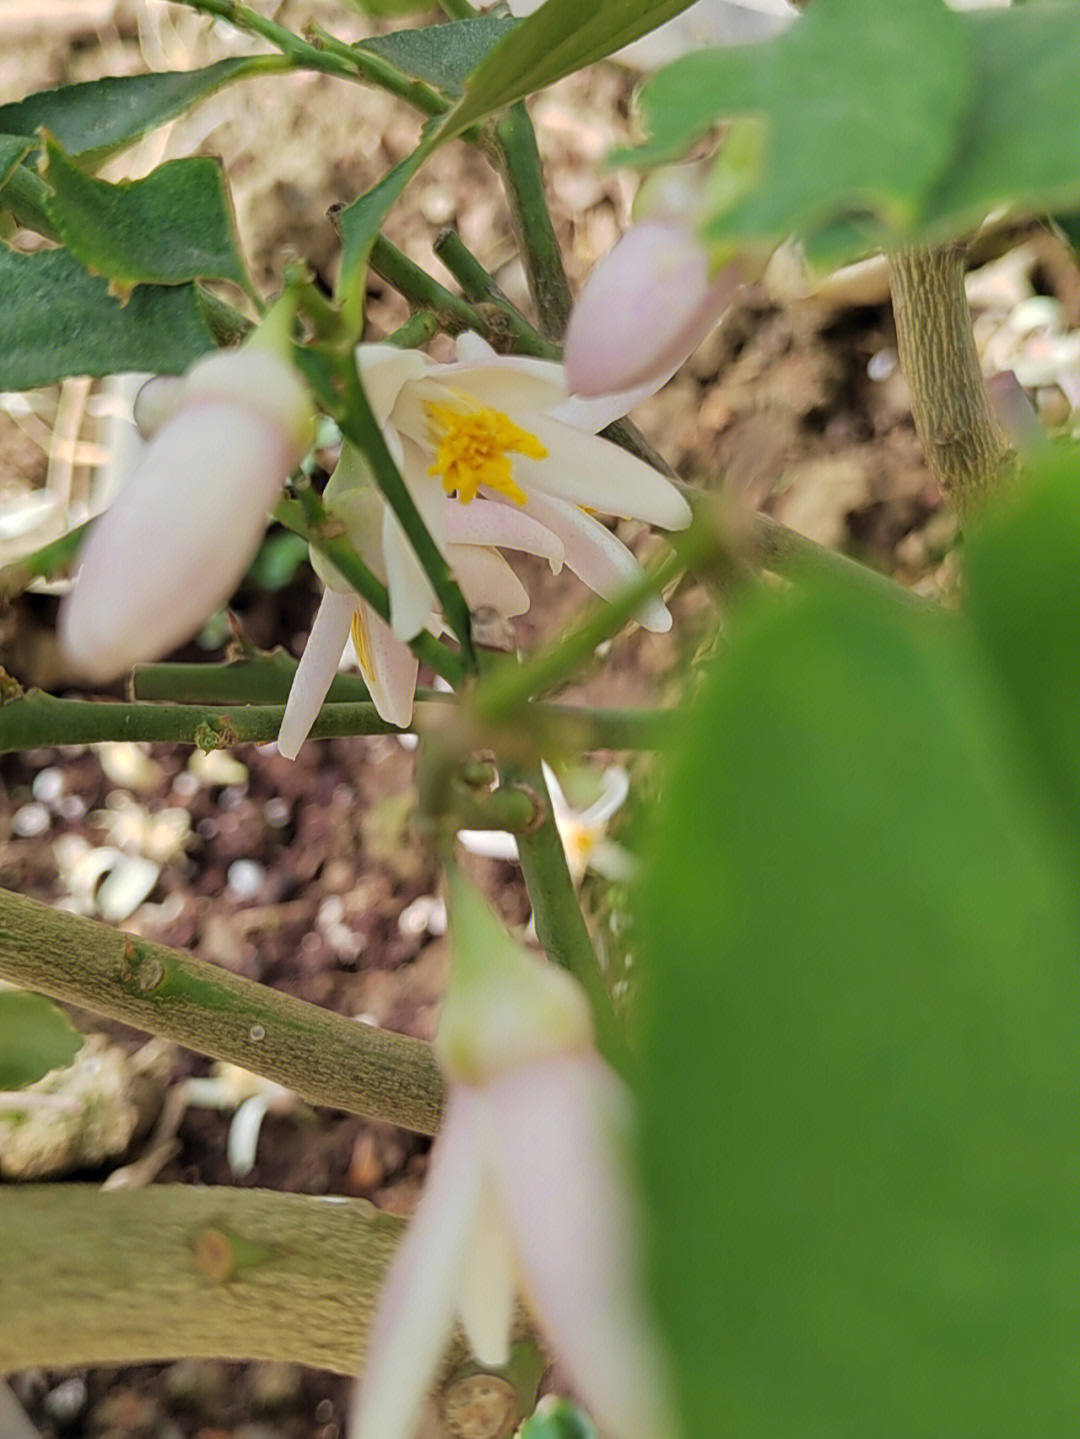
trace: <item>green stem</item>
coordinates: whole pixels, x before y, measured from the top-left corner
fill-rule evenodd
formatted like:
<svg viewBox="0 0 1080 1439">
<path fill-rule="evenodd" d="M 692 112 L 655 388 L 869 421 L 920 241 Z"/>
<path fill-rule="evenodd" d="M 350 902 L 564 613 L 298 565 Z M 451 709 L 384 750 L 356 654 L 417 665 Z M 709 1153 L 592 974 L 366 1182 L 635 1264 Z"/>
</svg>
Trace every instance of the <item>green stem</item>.
<svg viewBox="0 0 1080 1439">
<path fill-rule="evenodd" d="M 504 295 L 492 277 L 467 248 L 454 230 L 444 229 L 433 243 L 433 250 L 459 282 L 468 299 L 484 306 L 481 316 L 484 322 L 484 332 L 497 349 L 545 358 L 558 359 L 561 353 L 557 345 L 544 337 L 528 322 Z"/>
<path fill-rule="evenodd" d="M 428 343 L 442 330 L 439 317 L 429 310 L 416 310 L 407 321 L 385 337 L 383 343 L 403 349 L 413 349 Z"/>
<path fill-rule="evenodd" d="M 572 973 L 586 992 L 593 1014 L 598 1049 L 616 1070 L 631 1082 L 634 1076 L 634 1060 L 614 1008 L 570 875 L 563 846 L 553 819 L 550 796 L 540 767 L 520 768 L 513 764 L 503 768 L 503 784 L 527 786 L 543 799 L 547 818 L 537 828 L 517 836 L 518 854 L 532 905 L 537 938 L 550 959 Z"/>
<path fill-rule="evenodd" d="M 370 464 L 375 480 L 403 530 L 433 588 L 445 620 L 459 642 L 466 667 L 472 669 L 475 663 L 471 637 L 471 619 L 467 605 L 445 559 L 434 542 L 398 469 L 372 412 L 357 371 L 353 355 L 337 358 L 336 372 L 343 389 L 342 404 L 336 417 L 343 434 L 357 446 Z"/>
<path fill-rule="evenodd" d="M 312 25 L 309 32 L 316 37 L 315 48 L 326 51 L 357 71 L 364 80 L 406 101 L 426 115 L 435 116 L 445 113 L 450 107 L 450 102 L 429 85 L 409 77 L 379 55 L 366 49 L 362 42 L 352 47 L 317 25 Z"/>
<path fill-rule="evenodd" d="M 20 163 L 13 170 L 0 191 L 0 209 L 8 211 L 20 226 L 59 243 L 60 237 L 47 213 L 46 201 L 52 192 L 39 174 L 26 163 Z"/>
<path fill-rule="evenodd" d="M 454 335 L 465 329 L 472 329 L 484 334 L 483 321 L 475 309 L 443 286 L 380 234 L 375 241 L 371 253 L 371 268 L 384 280 L 407 299 L 411 305 L 423 307 L 436 315 L 442 328 L 449 334 Z"/>
<path fill-rule="evenodd" d="M 478 13 L 469 0 L 438 0 L 439 6 L 447 17 L 451 19 L 463 19 L 474 18 Z"/>
<path fill-rule="evenodd" d="M 176 0 L 180 4 L 199 12 L 225 20 L 236 28 L 264 39 L 300 66 L 319 70 L 347 78 L 356 78 L 356 67 L 345 64 L 341 59 L 318 48 L 286 28 L 269 19 L 237 0 Z"/>
<path fill-rule="evenodd" d="M 85 1008 L 272 1079 L 311 1102 L 431 1134 L 439 1123 L 443 1083 L 428 1044 L 351 1020 L 235 974 L 183 952 L 136 937 L 0 889 L 0 975 L 18 985 Z"/>
<path fill-rule="evenodd" d="M 158 1184 L 144 1189 L 104 1191 L 91 1184 L 28 1184 L 0 1188 L 0 1232 L 4 1237 L 4 1261 L 0 1269 L 0 1371 L 141 1363 L 207 1356 L 300 1363 L 342 1374 L 358 1374 L 363 1362 L 372 1313 L 386 1269 L 405 1225 L 401 1219 L 377 1212 L 366 1201 L 215 1187 Z"/>
<path fill-rule="evenodd" d="M 167 701 L 211 706 L 284 704 L 297 663 L 281 650 L 268 655 L 222 664 L 155 664 L 135 667 L 132 677 L 132 696 L 139 701 Z M 538 751 L 644 750 L 668 748 L 678 733 L 679 712 L 657 708 L 607 709 L 587 706 L 532 703 L 516 716 L 519 730 L 530 735 Z M 366 703 L 367 689 L 360 676 L 340 674 L 332 682 L 326 706 Z M 435 716 L 456 701 L 444 692 L 421 689 L 417 691 L 418 714 Z M 334 724 L 324 709 L 321 723 Z"/>
<path fill-rule="evenodd" d="M 494 160 L 503 180 L 519 250 L 523 260 L 530 292 L 545 336 L 557 342 L 562 339 L 573 303 L 573 298 L 546 199 L 543 171 L 534 128 L 523 101 L 518 101 L 494 126 Z"/>
</svg>

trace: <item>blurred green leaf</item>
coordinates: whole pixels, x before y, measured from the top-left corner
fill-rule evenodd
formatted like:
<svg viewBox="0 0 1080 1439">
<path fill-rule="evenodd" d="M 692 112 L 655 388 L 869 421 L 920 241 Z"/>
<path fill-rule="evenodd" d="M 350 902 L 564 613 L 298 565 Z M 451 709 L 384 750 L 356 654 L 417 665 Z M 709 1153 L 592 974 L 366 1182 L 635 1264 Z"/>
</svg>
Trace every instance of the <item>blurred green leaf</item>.
<svg viewBox="0 0 1080 1439">
<path fill-rule="evenodd" d="M 276 528 L 268 533 L 249 569 L 246 578 L 248 583 L 263 590 L 274 592 L 286 587 L 308 559 L 308 546 L 306 541 L 291 532 Z"/>
<path fill-rule="evenodd" d="M 0 189 L 29 150 L 36 146 L 36 141 L 25 136 L 0 134 Z"/>
<path fill-rule="evenodd" d="M 839 588 L 760 601 L 716 663 L 671 774 L 642 898 L 645 944 L 643 1154 L 652 1213 L 654 1292 L 673 1349 L 689 1435 L 736 1434 L 742 1439 L 959 1439 L 1071 1439 L 1080 1425 L 1080 1257 L 1075 1216 L 1080 1199 L 1080 897 L 1077 838 L 1045 798 L 1045 784 L 983 653 L 960 617 L 914 615 Z"/>
<path fill-rule="evenodd" d="M 817 0 L 793 27 L 777 37 L 751 45 L 691 53 L 659 73 L 643 90 L 641 100 L 651 138 L 642 149 L 617 157 L 645 165 L 681 156 L 689 145 L 719 120 L 751 115 L 761 123 L 761 180 L 749 190 L 723 200 L 725 207 L 709 219 L 708 234 L 724 241 L 777 241 L 794 232 L 807 233 L 850 212 L 868 213 L 899 228 L 914 222 L 956 147 L 959 122 L 970 97 L 972 80 L 964 18 L 948 10 L 942 0 Z"/>
<path fill-rule="evenodd" d="M 521 23 L 511 17 L 490 16 L 456 21 L 414 29 L 407 29 L 363 41 L 354 48 L 379 56 L 413 79 L 425 81 L 450 95 L 460 94 L 466 80 L 493 47 L 501 41 Z"/>
<path fill-rule="evenodd" d="M 273 55 L 226 59 L 199 70 L 114 77 L 64 86 L 32 94 L 21 101 L 0 106 L 0 134 L 31 136 L 41 127 L 53 135 L 68 154 L 98 160 L 136 140 L 231 81 L 249 75 L 288 68 L 288 63 Z"/>
<path fill-rule="evenodd" d="M 526 1420 L 518 1432 L 520 1439 L 597 1439 L 596 1431 L 587 1417 L 576 1406 L 566 1399 L 559 1399 L 552 1403 L 546 1403 L 542 1412 L 536 1413 Z"/>
<path fill-rule="evenodd" d="M 596 62 L 688 8 L 692 0 L 549 0 L 523 21 L 482 61 L 469 81 L 464 98 L 447 118 L 447 133 L 456 134 L 474 122 L 590 63 Z"/>
<path fill-rule="evenodd" d="M 229 280 L 244 289 L 250 286 L 237 247 L 232 211 L 220 163 L 209 156 L 167 161 L 142 179 L 113 184 L 93 178 L 72 162 L 49 136 L 45 177 L 52 192 L 45 206 L 50 219 L 72 254 L 92 273 L 108 278 L 112 290 L 123 295 L 137 285 L 148 283 L 175 285 L 201 278 Z"/>
<path fill-rule="evenodd" d="M 180 373 L 198 356 L 214 348 L 194 286 L 139 286 L 126 305 L 109 295 L 106 280 L 90 275 L 65 249 L 23 254 L 0 248 L 0 389 L 19 390 L 52 383 L 69 375 L 102 375 L 131 370 Z"/>
<path fill-rule="evenodd" d="M 0 989 L 0 1090 L 9 1091 L 34 1083 L 53 1069 L 68 1066 L 82 1046 L 83 1036 L 76 1031 L 65 1015 L 47 997 L 22 990 Z"/>
</svg>

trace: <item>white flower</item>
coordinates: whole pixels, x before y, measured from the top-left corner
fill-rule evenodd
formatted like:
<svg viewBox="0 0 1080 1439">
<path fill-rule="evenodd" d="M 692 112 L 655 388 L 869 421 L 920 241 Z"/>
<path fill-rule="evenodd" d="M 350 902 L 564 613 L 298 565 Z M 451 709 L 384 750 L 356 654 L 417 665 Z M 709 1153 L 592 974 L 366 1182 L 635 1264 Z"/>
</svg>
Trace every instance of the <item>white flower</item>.
<svg viewBox="0 0 1080 1439">
<path fill-rule="evenodd" d="M 562 367 L 554 362 L 496 355 L 477 335 L 460 336 L 456 363 L 439 364 L 419 353 L 381 345 L 360 346 L 356 360 L 372 410 L 428 530 L 450 564 L 471 608 L 489 607 L 506 619 L 526 610 L 529 597 L 496 550 L 503 547 L 540 555 L 557 571 L 564 564 L 600 596 L 612 598 L 643 573 L 634 556 L 590 511 L 631 517 L 672 530 L 689 524 L 690 508 L 678 491 L 652 468 L 594 435 L 649 391 L 605 396 L 589 402 L 568 398 Z M 389 589 L 389 626 L 354 596 L 338 573 L 316 557 L 312 562 L 328 587 L 294 685 L 278 745 L 282 753 L 294 757 L 319 710 L 350 631 L 377 710 L 389 722 L 404 726 L 410 723 L 417 665 L 406 645 L 424 629 L 442 631 L 434 593 L 400 525 L 371 482 L 362 460 L 347 449 L 326 493 L 328 507 L 343 521 L 352 546 Z M 645 603 L 636 618 L 647 627 L 663 632 L 672 622 L 665 605 L 658 598 Z"/>
<path fill-rule="evenodd" d="M 289 361 L 269 348 L 251 343 L 239 350 L 197 360 L 184 377 L 157 388 L 151 408 L 159 427 L 113 505 L 95 524 L 80 552 L 80 570 L 73 589 L 60 608 L 60 640 L 71 662 L 91 681 L 109 681 L 137 662 L 157 659 L 191 637 L 234 591 L 256 550 L 279 490 L 310 444 L 312 408 L 305 386 Z"/>
<path fill-rule="evenodd" d="M 624 802 L 629 792 L 629 776 L 621 766 L 612 766 L 603 772 L 600 795 L 582 810 L 570 804 L 554 771 L 545 761 L 541 763 L 551 802 L 552 815 L 566 854 L 569 870 L 575 885 L 579 884 L 588 869 L 611 881 L 626 881 L 632 878 L 635 869 L 633 856 L 606 835 L 608 823 Z M 514 861 L 518 859 L 517 843 L 513 835 L 505 831 L 460 830 L 457 837 L 468 852 L 486 857 Z"/>
<path fill-rule="evenodd" d="M 431 1154 L 425 1191 L 389 1272 L 373 1323 L 350 1439 L 410 1439 L 457 1314 L 478 1360 L 493 1368 L 507 1363 L 515 1296 L 521 1291 L 548 1345 L 577 1394 L 608 1439 L 670 1439 L 672 1427 L 664 1362 L 643 1299 L 640 1279 L 638 1219 L 627 1142 L 632 1119 L 629 1093 L 592 1048 L 591 1020 L 583 993 L 565 972 L 535 961 L 513 942 L 471 887 L 451 871 L 451 926 L 455 947 L 454 973 L 440 1020 L 437 1051 L 450 1084 L 442 1129 Z"/>
</svg>

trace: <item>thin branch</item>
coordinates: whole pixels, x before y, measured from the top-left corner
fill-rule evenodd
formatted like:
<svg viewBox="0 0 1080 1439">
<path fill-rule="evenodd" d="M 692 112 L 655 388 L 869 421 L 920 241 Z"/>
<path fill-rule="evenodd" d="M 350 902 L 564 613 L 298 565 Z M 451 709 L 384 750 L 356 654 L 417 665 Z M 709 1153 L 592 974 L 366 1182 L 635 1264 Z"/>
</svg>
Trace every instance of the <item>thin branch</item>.
<svg viewBox="0 0 1080 1439">
<path fill-rule="evenodd" d="M 236 1064 L 273 1080 L 309 1101 L 430 1134 L 437 1128 L 441 1106 L 442 1080 L 428 1044 L 367 1026 L 229 972 L 186 953 L 136 937 L 0 889 L 0 976 L 14 983 L 173 1040 L 197 1052 Z"/>
</svg>

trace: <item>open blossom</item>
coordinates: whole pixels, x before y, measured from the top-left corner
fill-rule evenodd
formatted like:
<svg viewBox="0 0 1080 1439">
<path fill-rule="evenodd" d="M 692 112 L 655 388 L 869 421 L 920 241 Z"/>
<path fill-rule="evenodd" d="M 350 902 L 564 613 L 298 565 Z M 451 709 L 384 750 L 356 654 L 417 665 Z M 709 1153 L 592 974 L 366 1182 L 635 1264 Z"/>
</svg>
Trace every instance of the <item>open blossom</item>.
<svg viewBox="0 0 1080 1439">
<path fill-rule="evenodd" d="M 554 771 L 545 761 L 541 764 L 551 803 L 552 816 L 564 848 L 570 873 L 575 884 L 579 884 L 588 869 L 612 881 L 626 881 L 632 878 L 635 870 L 634 857 L 606 834 L 608 823 L 624 802 L 629 792 L 629 776 L 622 766 L 611 766 L 603 772 L 600 795 L 583 809 L 576 808 L 567 798 Z M 480 830 L 459 830 L 457 838 L 468 852 L 489 858 L 517 861 L 518 853 L 515 835 L 502 831 Z"/>
<path fill-rule="evenodd" d="M 664 1362 L 642 1294 L 637 1213 L 627 1143 L 632 1117 L 629 1093 L 592 1047 L 591 1019 L 583 992 L 565 972 L 535 961 L 512 940 L 468 883 L 451 871 L 450 919 L 456 953 L 435 1047 L 449 1084 L 443 1126 L 431 1155 L 425 1191 L 392 1264 L 372 1324 L 367 1362 L 359 1389 L 350 1439 L 411 1439 L 457 1315 L 480 1363 L 500 1368 L 508 1359 L 515 1297 L 521 1293 L 569 1383 L 608 1439 L 669 1439 L 674 1434 Z"/>
<path fill-rule="evenodd" d="M 454 363 L 437 363 L 422 354 L 381 345 L 360 346 L 356 360 L 372 410 L 428 530 L 450 564 L 471 607 L 487 606 L 506 619 L 526 610 L 529 598 L 497 551 L 507 547 L 540 556 L 556 571 L 564 564 L 600 596 L 613 597 L 641 576 L 641 567 L 627 548 L 590 512 L 624 516 L 669 529 L 685 528 L 691 518 L 689 506 L 676 489 L 650 467 L 594 434 L 624 412 L 640 395 L 610 395 L 587 402 L 568 398 L 562 367 L 551 361 L 499 356 L 477 335 L 462 335 Z M 328 587 L 294 685 L 278 746 L 284 754 L 295 755 L 321 705 L 350 631 L 378 713 L 393 724 L 410 723 L 417 664 L 407 646 L 423 629 L 442 630 L 435 594 L 400 525 L 371 482 L 358 456 L 344 459 L 327 489 L 327 504 L 344 524 L 352 546 L 389 589 L 389 625 L 352 594 L 339 574 L 317 558 L 313 562 Z M 667 630 L 672 618 L 661 600 L 645 601 L 637 618 L 647 629 Z"/>
<path fill-rule="evenodd" d="M 306 387 L 287 358 L 262 345 L 249 343 L 239 350 L 203 357 L 181 378 L 156 385 L 150 411 L 156 428 L 150 443 L 111 507 L 95 524 L 80 552 L 80 569 L 74 588 L 60 609 L 60 642 L 74 666 L 90 680 L 104 682 L 121 674 L 136 662 L 157 659 L 191 637 L 234 591 L 256 551 L 279 490 L 310 444 L 313 411 Z"/>
</svg>

